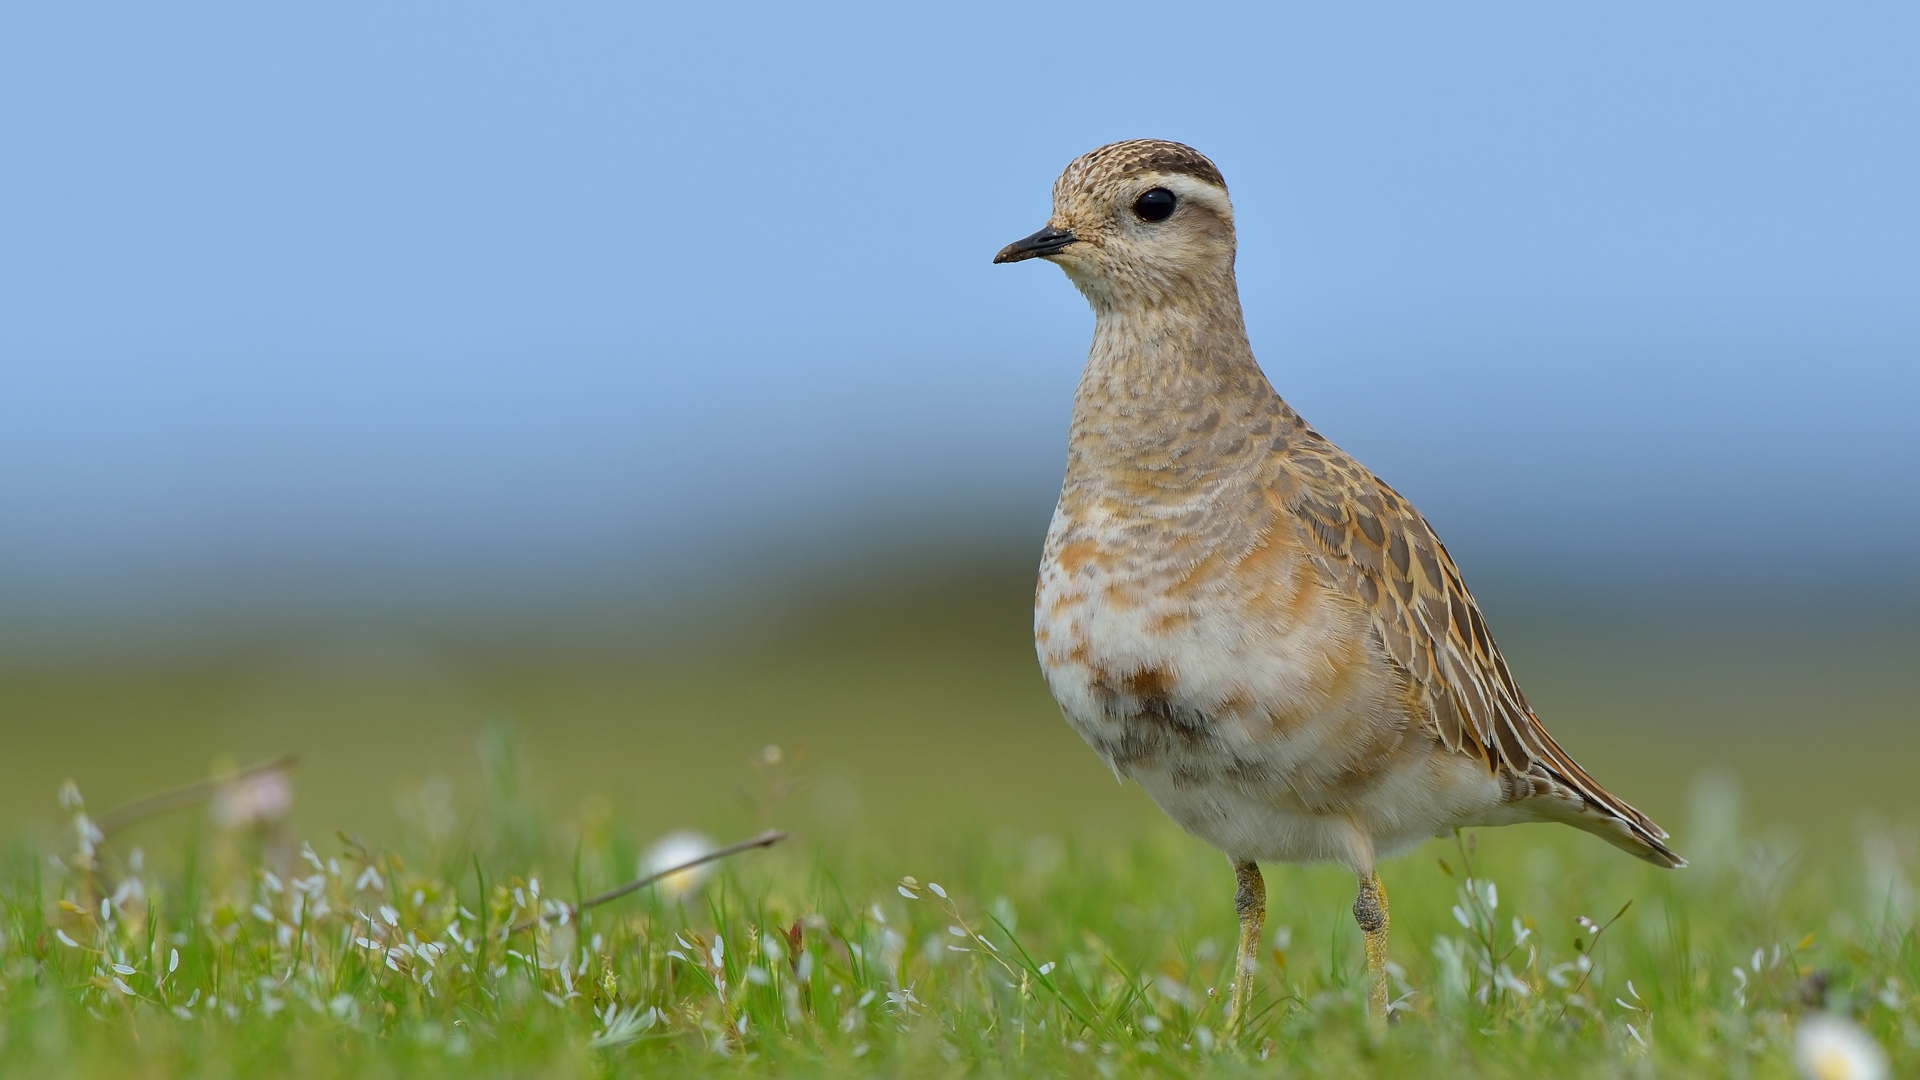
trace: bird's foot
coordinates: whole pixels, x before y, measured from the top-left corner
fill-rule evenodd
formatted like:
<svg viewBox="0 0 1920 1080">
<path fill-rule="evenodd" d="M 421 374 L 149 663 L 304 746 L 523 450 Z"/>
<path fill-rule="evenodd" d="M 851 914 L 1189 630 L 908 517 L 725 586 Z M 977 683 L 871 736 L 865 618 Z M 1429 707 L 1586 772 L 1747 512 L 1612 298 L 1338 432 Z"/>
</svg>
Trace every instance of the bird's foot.
<svg viewBox="0 0 1920 1080">
<path fill-rule="evenodd" d="M 1241 926 L 1235 956 L 1227 1029 L 1232 1035 L 1239 1032 L 1251 1007 L 1259 946 L 1265 919 L 1265 885 L 1257 864 L 1249 861 L 1234 864 L 1237 883 L 1235 905 Z"/>
<path fill-rule="evenodd" d="M 1387 967 L 1387 940 L 1389 925 L 1388 901 L 1384 888 L 1375 874 L 1369 874 L 1360 879 L 1359 893 L 1353 907 L 1353 914 L 1363 934 L 1368 979 L 1367 998 L 1369 1015 L 1380 1020 L 1388 1019 L 1389 987 Z"/>
</svg>

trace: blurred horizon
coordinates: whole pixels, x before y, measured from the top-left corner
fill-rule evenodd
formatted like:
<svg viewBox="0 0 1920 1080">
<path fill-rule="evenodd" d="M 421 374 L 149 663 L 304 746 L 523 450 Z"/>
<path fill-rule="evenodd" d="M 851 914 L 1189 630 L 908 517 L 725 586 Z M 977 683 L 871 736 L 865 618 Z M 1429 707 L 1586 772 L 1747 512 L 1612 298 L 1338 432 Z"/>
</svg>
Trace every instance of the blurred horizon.
<svg viewBox="0 0 1920 1080">
<path fill-rule="evenodd" d="M 652 834 L 690 827 L 732 836 L 776 823 L 834 844 L 966 829 L 1110 837 L 1169 827 L 1137 786 L 1117 779 L 1060 718 L 1032 658 L 1029 582 L 1008 564 L 978 563 L 941 580 L 905 575 L 749 605 L 670 627 L 627 623 L 602 634 L 576 620 L 553 623 L 542 634 L 501 634 L 486 625 L 263 637 L 146 664 L 0 665 L 0 730 L 10 734 L 0 765 L 0 834 L 51 829 L 61 780 L 75 779 L 94 813 L 243 764 L 297 752 L 293 824 L 318 836 L 342 829 L 390 838 L 425 791 L 468 812 L 488 787 L 482 760 L 504 732 L 518 745 L 526 796 L 556 826 L 585 817 Z M 1745 837 L 1803 845 L 1851 844 L 1865 827 L 1911 838 L 1920 821 L 1920 790 L 1907 780 L 1920 749 L 1912 702 L 1920 699 L 1920 629 L 1907 612 L 1838 608 L 1756 620 L 1728 610 L 1535 603 L 1514 596 L 1489 607 L 1490 624 L 1528 697 L 1562 745 L 1607 786 L 1674 830 L 1682 853 L 1723 842 L 1729 812 Z M 769 820 L 762 748 L 783 747 L 783 775 L 802 784 Z M 1492 829 L 1501 844 L 1526 844 L 1539 830 Z M 191 810 L 159 823 L 164 835 L 204 816 Z"/>
<path fill-rule="evenodd" d="M 1902 557 L 1920 526 L 1920 64 L 1920 10 L 1888 3 L 1825 10 L 1782 4 L 1611 9 L 1497 3 L 1469 10 L 1233 5 L 1193 14 L 1142 5 L 901 9 L 879 5 L 514 8 L 439 4 L 144 7 L 109 3 L 0 11 L 0 352 L 0 666 L 210 655 L 255 641 L 484 625 L 504 636 L 659 617 L 836 587 L 875 563 L 909 579 L 1037 556 L 1091 317 L 1049 266 L 991 267 L 991 252 L 1044 220 L 1050 181 L 1072 156 L 1112 139 L 1152 134 L 1193 143 L 1221 163 L 1237 202 L 1241 284 L 1256 351 L 1283 396 L 1426 512 L 1480 594 L 1775 611 L 1915 608 L 1920 566 Z"/>
</svg>

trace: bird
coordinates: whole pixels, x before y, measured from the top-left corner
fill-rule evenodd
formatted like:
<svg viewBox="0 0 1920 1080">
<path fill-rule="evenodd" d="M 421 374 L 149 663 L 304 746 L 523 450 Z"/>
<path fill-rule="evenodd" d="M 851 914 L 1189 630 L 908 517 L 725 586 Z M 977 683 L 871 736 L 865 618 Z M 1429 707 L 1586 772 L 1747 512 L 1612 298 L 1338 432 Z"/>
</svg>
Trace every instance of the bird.
<svg viewBox="0 0 1920 1080">
<path fill-rule="evenodd" d="M 1513 677 L 1454 561 L 1428 522 L 1408 500 L 1308 424 L 1276 391 L 1251 351 L 1236 280 L 1234 211 L 1222 173 L 1209 158 L 1183 143 L 1143 138 L 1104 145 L 1071 161 L 1055 182 L 1046 226 L 996 253 L 995 264 L 1041 259 L 1058 265 L 1094 310 L 1093 338 L 1073 399 L 1064 478 L 1045 541 L 1035 596 L 1034 643 L 1046 682 L 1066 720 L 1120 778 L 1133 780 L 1184 830 L 1227 855 L 1234 872 L 1238 929 L 1228 1026 L 1240 1031 L 1250 1009 L 1267 898 L 1260 863 L 1340 863 L 1357 875 L 1353 915 L 1363 935 L 1369 1014 L 1388 1017 L 1388 901 L 1377 874 L 1377 861 L 1462 828 L 1545 821 L 1575 825 L 1658 867 L 1685 866 L 1656 822 L 1601 786 L 1548 733 Z"/>
</svg>

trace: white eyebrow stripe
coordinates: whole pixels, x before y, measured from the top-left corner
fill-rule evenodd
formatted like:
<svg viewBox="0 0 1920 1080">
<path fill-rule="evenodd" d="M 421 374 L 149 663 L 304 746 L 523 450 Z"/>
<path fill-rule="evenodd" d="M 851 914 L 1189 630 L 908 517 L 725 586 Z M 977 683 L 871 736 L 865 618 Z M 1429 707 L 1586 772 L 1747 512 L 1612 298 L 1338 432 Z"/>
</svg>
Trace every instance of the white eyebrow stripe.
<svg viewBox="0 0 1920 1080">
<path fill-rule="evenodd" d="M 1162 173 L 1153 175 L 1152 185 L 1165 188 L 1173 192 L 1179 199 L 1197 202 L 1211 209 L 1229 224 L 1233 222 L 1233 209 L 1226 191 L 1218 186 L 1187 174 L 1173 173 Z"/>
</svg>

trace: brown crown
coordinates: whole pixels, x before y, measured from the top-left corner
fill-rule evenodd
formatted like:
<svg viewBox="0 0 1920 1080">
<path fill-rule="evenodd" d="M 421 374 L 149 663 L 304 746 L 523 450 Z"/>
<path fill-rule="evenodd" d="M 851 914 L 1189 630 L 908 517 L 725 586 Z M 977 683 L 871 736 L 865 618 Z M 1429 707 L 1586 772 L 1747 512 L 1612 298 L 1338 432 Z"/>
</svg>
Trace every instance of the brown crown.
<svg viewBox="0 0 1920 1080">
<path fill-rule="evenodd" d="M 1212 161 L 1195 149 L 1180 143 L 1162 140 L 1142 139 L 1112 143 L 1089 152 L 1071 164 L 1061 180 L 1086 178 L 1092 175 L 1115 179 L 1145 173 L 1171 173 L 1188 175 L 1225 189 L 1225 179 Z"/>
</svg>

